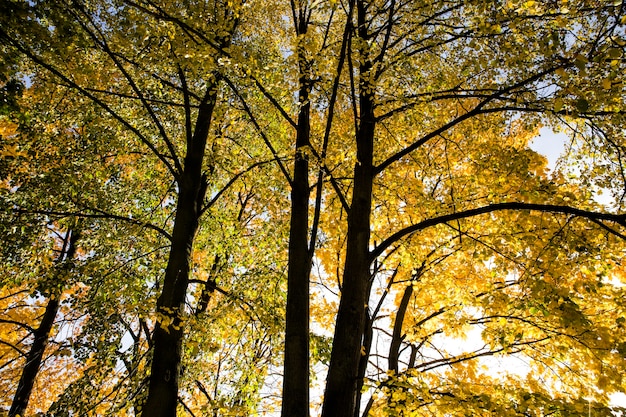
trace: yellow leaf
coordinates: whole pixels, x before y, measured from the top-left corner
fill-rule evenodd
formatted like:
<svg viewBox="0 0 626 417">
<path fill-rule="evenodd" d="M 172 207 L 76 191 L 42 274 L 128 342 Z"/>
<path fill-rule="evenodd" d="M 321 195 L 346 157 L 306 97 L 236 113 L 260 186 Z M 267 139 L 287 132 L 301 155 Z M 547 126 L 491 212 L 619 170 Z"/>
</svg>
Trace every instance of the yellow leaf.
<svg viewBox="0 0 626 417">
<path fill-rule="evenodd" d="M 561 111 L 563 109 L 564 103 L 563 99 L 559 98 L 556 98 L 554 102 L 554 111 L 557 112 Z"/>
<path fill-rule="evenodd" d="M 17 132 L 18 125 L 17 124 L 7 120 L 3 119 L 1 120 L 0 121 L 0 136 L 3 137 L 9 137 L 15 135 Z"/>
<path fill-rule="evenodd" d="M 0 157 L 17 157 L 21 156 L 24 157 L 28 154 L 22 151 L 19 151 L 17 145 L 9 145 L 0 150 Z"/>
</svg>

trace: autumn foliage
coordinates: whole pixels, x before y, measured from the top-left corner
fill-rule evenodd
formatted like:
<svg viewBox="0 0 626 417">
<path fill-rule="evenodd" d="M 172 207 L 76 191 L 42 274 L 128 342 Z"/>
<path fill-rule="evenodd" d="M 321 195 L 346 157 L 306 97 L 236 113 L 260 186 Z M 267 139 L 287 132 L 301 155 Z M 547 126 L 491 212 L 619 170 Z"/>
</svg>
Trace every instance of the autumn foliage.
<svg viewBox="0 0 626 417">
<path fill-rule="evenodd" d="M 0 416 L 140 416 L 147 417 L 280 415 L 284 417 L 441 416 L 618 416 L 625 411 L 617 400 L 626 393 L 626 263 L 625 89 L 626 5 L 621 1 L 578 0 L 426 1 L 417 0 L 225 1 L 78 0 L 67 2 L 0 0 L 0 316 Z"/>
</svg>

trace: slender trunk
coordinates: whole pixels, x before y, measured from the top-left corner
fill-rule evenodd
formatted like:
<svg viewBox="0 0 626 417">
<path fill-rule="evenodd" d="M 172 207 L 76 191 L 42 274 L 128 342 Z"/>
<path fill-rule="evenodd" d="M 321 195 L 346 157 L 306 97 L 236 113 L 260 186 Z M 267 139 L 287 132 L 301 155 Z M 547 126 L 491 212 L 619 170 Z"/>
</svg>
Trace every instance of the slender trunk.
<svg viewBox="0 0 626 417">
<path fill-rule="evenodd" d="M 408 306 L 410 300 L 413 292 L 413 287 L 410 283 L 405 289 L 399 306 L 397 311 L 393 329 L 392 338 L 389 351 L 388 360 L 389 371 L 394 373 L 390 377 L 390 381 L 393 385 L 393 379 L 395 379 L 399 372 L 399 358 L 401 345 L 404 338 L 402 334 L 402 329 L 404 320 Z M 397 388 L 399 392 L 406 392 L 408 388 L 401 386 Z M 401 405 L 406 403 L 403 401 L 397 401 Z"/>
<path fill-rule="evenodd" d="M 26 363 L 23 369 L 16 393 L 9 413 L 9 417 L 24 416 L 34 384 L 39 371 L 43 356 L 53 325 L 59 307 L 59 303 L 58 299 L 49 299 L 45 312 L 39 327 L 35 330 L 33 343 L 26 358 Z"/>
<path fill-rule="evenodd" d="M 357 380 L 356 395 L 354 417 L 360 417 L 360 404 L 362 396 L 362 390 L 364 385 L 364 381 L 369 359 L 373 337 L 373 320 L 367 308 L 366 311 L 366 315 L 364 325 L 363 348 L 359 362 L 357 376 Z M 370 292 L 368 288 L 368 293 Z"/>
<path fill-rule="evenodd" d="M 288 282 L 286 312 L 286 327 L 284 355 L 283 398 L 281 414 L 284 417 L 308 417 L 309 413 L 309 296 L 310 254 L 308 246 L 309 218 L 308 210 L 310 193 L 309 188 L 309 167 L 306 149 L 310 144 L 310 116 L 308 66 L 302 48 L 299 48 L 300 78 L 299 100 L 300 106 L 297 128 L 295 159 L 291 193 L 291 210 L 289 243 Z M 307 27 L 306 18 L 301 15 L 298 30 L 301 34 L 306 33 Z"/>
<path fill-rule="evenodd" d="M 399 367 L 398 363 L 401 344 L 403 340 L 402 331 L 403 322 L 405 317 L 407 308 L 413 291 L 413 287 L 410 283 L 405 289 L 397 312 L 393 330 L 392 340 L 390 346 L 388 361 L 389 365 L 389 370 L 394 372 L 394 375 L 398 375 Z"/>
<path fill-rule="evenodd" d="M 335 331 L 322 413 L 322 417 L 352 417 L 355 408 L 358 366 L 361 353 L 366 305 L 368 301 L 369 259 L 369 248 L 372 181 L 371 146 L 362 146 L 369 149 L 358 153 L 362 156 L 370 152 L 369 158 L 360 158 L 355 168 L 355 178 L 352 202 L 348 223 L 347 248 L 340 303 L 335 327 Z M 361 131 L 359 140 L 365 136 L 373 137 L 373 124 L 369 132 Z"/>
<path fill-rule="evenodd" d="M 220 256 L 216 255 L 209 275 L 207 281 L 204 283 L 199 301 L 194 313 L 197 316 L 205 312 L 212 297 L 217 287 L 217 277 L 222 268 L 222 260 Z"/>
<path fill-rule="evenodd" d="M 161 294 L 157 301 L 157 321 L 152 339 L 154 349 L 151 368 L 148 397 L 141 415 L 148 417 L 176 417 L 179 380 L 181 371 L 182 347 L 184 332 L 185 301 L 188 285 L 194 239 L 198 228 L 200 213 L 206 190 L 206 179 L 202 173 L 202 168 L 206 145 L 213 113 L 217 91 L 215 83 L 207 92 L 199 109 L 194 134 L 188 146 L 183 172 L 178 184 L 179 192 L 171 246 Z"/>
<path fill-rule="evenodd" d="M 371 62 L 366 58 L 360 63 L 359 104 L 359 126 L 356 134 L 357 156 L 354 171 L 354 184 L 351 207 L 348 216 L 347 247 L 340 302 L 336 321 L 333 345 L 322 412 L 322 417 L 353 417 L 356 408 L 357 388 L 357 377 L 362 349 L 366 309 L 369 297 L 370 261 L 369 250 L 371 209 L 373 182 L 373 149 L 375 125 L 373 87 L 369 78 L 369 73 L 372 67 Z M 365 22 L 365 5 L 360 0 L 357 5 L 358 32 L 361 39 L 366 42 L 368 38 Z M 367 50 L 360 55 L 367 57 Z"/>
<path fill-rule="evenodd" d="M 38 374 L 45 350 L 59 307 L 59 301 L 62 291 L 62 285 L 52 291 L 39 327 L 33 332 L 33 342 L 27 355 L 26 360 L 9 413 L 9 417 L 24 416 L 25 414 L 35 381 Z M 62 252 L 57 259 L 57 263 L 61 264 L 60 269 L 65 270 L 68 268 L 76 250 L 76 243 L 79 238 L 79 233 L 75 231 L 68 231 Z M 60 277 L 63 273 L 57 273 L 56 276 Z"/>
</svg>

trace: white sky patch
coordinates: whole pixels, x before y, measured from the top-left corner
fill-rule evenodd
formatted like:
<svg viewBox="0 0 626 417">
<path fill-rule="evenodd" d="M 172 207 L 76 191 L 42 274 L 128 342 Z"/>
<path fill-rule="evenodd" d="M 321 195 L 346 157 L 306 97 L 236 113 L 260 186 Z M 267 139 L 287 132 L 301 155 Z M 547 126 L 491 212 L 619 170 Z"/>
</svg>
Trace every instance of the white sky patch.
<svg viewBox="0 0 626 417">
<path fill-rule="evenodd" d="M 550 173 L 554 172 L 561 163 L 561 159 L 567 157 L 566 152 L 571 139 L 565 132 L 555 132 L 551 127 L 543 127 L 540 131 L 539 135 L 530 142 L 529 147 L 536 152 L 546 157 Z M 593 200 L 597 203 L 609 207 L 613 205 L 614 201 L 611 196 L 610 190 L 594 187 L 594 191 Z M 577 167 L 570 167 L 572 173 L 579 174 Z"/>
<path fill-rule="evenodd" d="M 626 407 L 626 394 L 624 393 L 614 393 L 610 395 L 611 405 L 614 406 L 622 407 Z"/>
<path fill-rule="evenodd" d="M 530 148 L 536 152 L 546 157 L 548 161 L 548 167 L 552 172 L 555 168 L 559 157 L 563 154 L 568 138 L 566 134 L 562 133 L 556 133 L 550 127 L 545 127 L 540 130 L 540 134 L 529 144 Z"/>
</svg>

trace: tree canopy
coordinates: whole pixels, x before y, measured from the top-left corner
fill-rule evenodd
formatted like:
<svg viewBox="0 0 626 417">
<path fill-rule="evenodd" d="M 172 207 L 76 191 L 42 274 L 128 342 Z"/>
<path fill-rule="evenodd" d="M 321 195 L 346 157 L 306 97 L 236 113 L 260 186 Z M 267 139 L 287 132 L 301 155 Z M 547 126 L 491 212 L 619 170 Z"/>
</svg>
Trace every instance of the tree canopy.
<svg viewBox="0 0 626 417">
<path fill-rule="evenodd" d="M 284 417 L 437 416 L 617 416 L 626 411 L 612 400 L 626 391 L 626 263 L 626 131 L 625 92 L 626 5 L 621 1 L 577 0 L 426 0 L 231 0 L 227 1 L 75 0 L 68 2 L 0 0 L 0 229 L 2 233 L 0 287 L 0 411 L 14 416 L 140 416 L 147 417 L 280 415 Z M 558 160 L 549 160 L 540 152 L 557 141 L 565 148 Z"/>
</svg>

